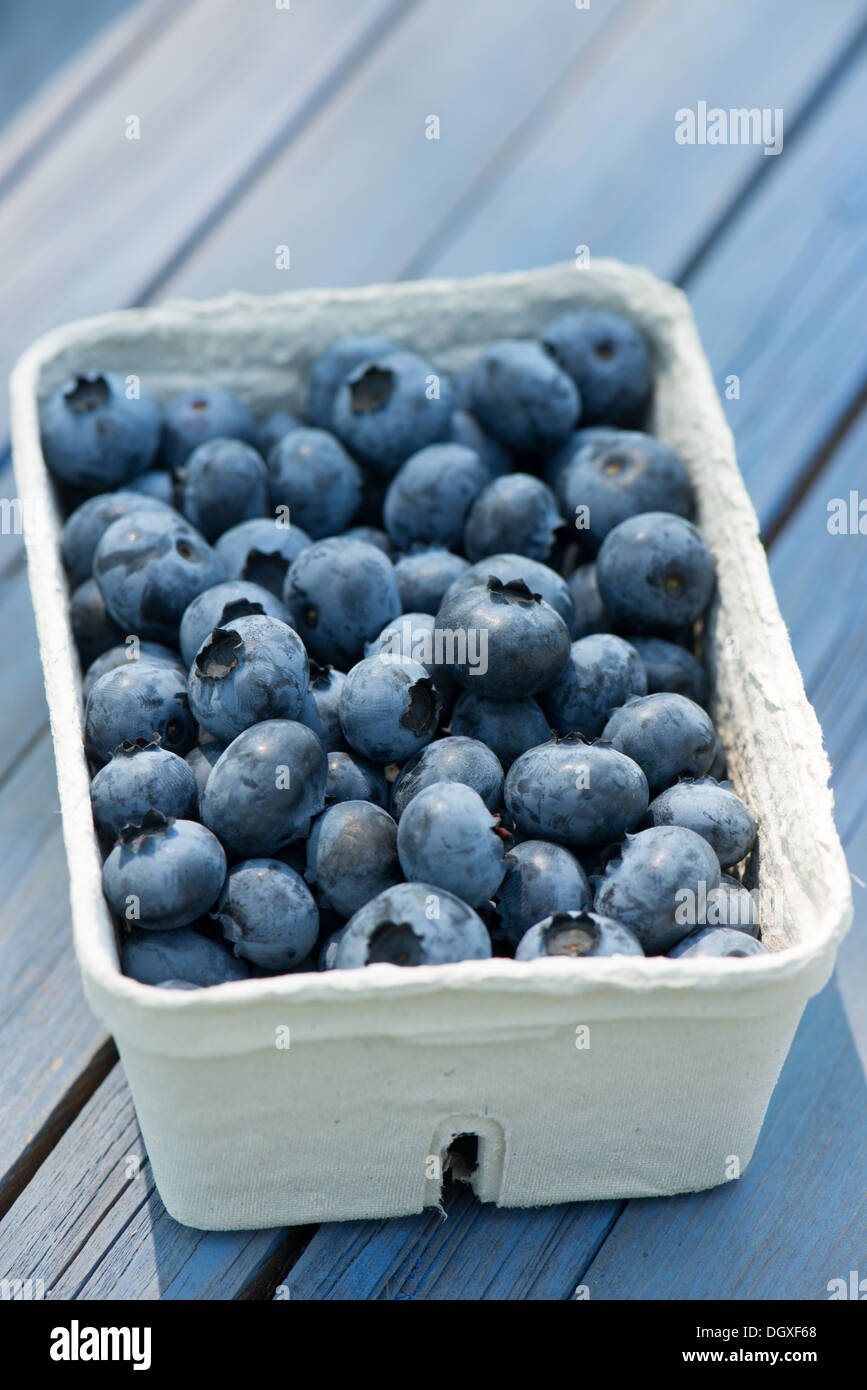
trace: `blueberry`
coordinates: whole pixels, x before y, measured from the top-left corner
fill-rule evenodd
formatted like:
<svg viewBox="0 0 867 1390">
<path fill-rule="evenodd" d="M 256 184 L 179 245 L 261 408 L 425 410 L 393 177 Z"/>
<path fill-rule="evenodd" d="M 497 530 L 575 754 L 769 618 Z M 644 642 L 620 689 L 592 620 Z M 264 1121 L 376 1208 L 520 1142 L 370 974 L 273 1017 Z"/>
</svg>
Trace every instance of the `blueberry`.
<svg viewBox="0 0 867 1390">
<path fill-rule="evenodd" d="M 141 391 L 132 400 L 127 393 L 127 379 L 118 375 L 106 373 L 79 376 L 68 381 L 54 391 L 41 410 L 40 422 L 43 452 L 47 466 L 56 477 L 87 492 L 96 493 L 122 487 L 153 464 L 159 447 L 162 418 L 160 408 L 147 392 Z"/>
<path fill-rule="evenodd" d="M 71 585 L 76 586 L 91 577 L 95 550 L 100 539 L 112 522 L 133 512 L 140 512 L 148 506 L 139 493 L 128 489 L 112 493 L 100 494 L 89 498 L 78 506 L 69 516 L 63 528 L 62 539 L 62 557 Z M 154 503 L 158 510 L 163 504 Z"/>
<path fill-rule="evenodd" d="M 368 801 L 387 809 L 389 798 L 388 784 L 384 775 L 377 766 L 357 754 L 338 750 L 328 754 L 328 778 L 326 788 L 326 806 L 352 800 Z"/>
<path fill-rule="evenodd" d="M 223 581 L 197 595 L 184 612 L 179 629 L 179 641 L 181 654 L 188 670 L 195 660 L 196 654 L 204 641 L 215 628 L 226 625 L 242 617 L 263 615 L 286 622 L 289 617 L 282 602 L 269 590 L 252 582 L 232 579 Z"/>
<path fill-rule="evenodd" d="M 568 588 L 574 607 L 573 636 L 577 639 L 593 634 L 611 631 L 615 623 L 607 611 L 599 593 L 596 567 L 595 563 L 586 563 L 577 567 L 568 580 Z"/>
<path fill-rule="evenodd" d="M 520 830 L 528 835 L 570 845 L 592 847 L 614 843 L 639 824 L 649 804 L 647 781 L 640 767 L 626 755 L 602 743 L 589 744 L 573 735 L 528 750 L 513 763 L 505 780 L 505 806 Z"/>
<path fill-rule="evenodd" d="M 472 450 L 479 456 L 487 471 L 490 480 L 510 472 L 513 463 L 508 450 L 498 441 L 484 431 L 470 409 L 456 408 L 452 414 L 450 436 L 454 443 L 459 444 Z"/>
<path fill-rule="evenodd" d="M 692 488 L 687 470 L 677 454 L 661 441 L 643 433 L 623 431 L 584 444 L 560 472 L 557 484 L 557 500 L 564 517 L 576 525 L 584 548 L 594 555 L 604 539 L 615 526 L 633 516 L 643 513 L 664 512 L 690 518 L 693 510 Z"/>
<path fill-rule="evenodd" d="M 610 713 L 632 696 L 645 695 L 647 687 L 646 673 L 636 649 L 617 636 L 607 633 L 599 633 L 582 638 L 572 644 L 568 664 L 552 686 L 540 695 L 540 703 L 552 727 L 559 733 L 581 732 L 587 739 L 600 735 Z"/>
<path fill-rule="evenodd" d="M 408 458 L 396 472 L 387 491 L 383 511 L 384 525 L 392 542 L 398 550 L 407 550 L 414 544 L 436 545 L 445 548 L 458 546 L 464 531 L 464 523 L 471 504 L 488 484 L 489 473 L 476 451 L 455 443 L 442 443 L 427 446 Z"/>
<path fill-rule="evenodd" d="M 197 797 L 200 798 L 211 770 L 227 746 L 204 731 L 200 731 L 199 741 L 186 755 L 185 761 L 193 773 L 197 786 Z"/>
<path fill-rule="evenodd" d="M 257 446 L 262 456 L 267 459 L 271 450 L 293 431 L 304 428 L 303 422 L 293 413 L 285 409 L 278 409 L 271 412 L 263 421 L 258 424 L 257 433 Z"/>
<path fill-rule="evenodd" d="M 431 614 L 423 612 L 406 612 L 386 625 L 373 641 L 365 644 L 364 657 L 382 656 L 412 660 L 425 667 L 429 674 L 434 672 L 435 619 Z"/>
<path fill-rule="evenodd" d="M 642 334 L 631 322 L 613 312 L 591 309 L 567 311 L 553 320 L 543 335 L 544 348 L 575 383 L 580 393 L 582 405 L 582 423 L 589 425 L 600 423 L 627 427 L 641 422 L 646 411 L 652 387 L 652 372 L 647 344 Z"/>
<path fill-rule="evenodd" d="M 314 540 L 345 531 L 360 506 L 363 479 L 359 467 L 333 435 L 322 429 L 298 429 L 279 442 L 269 454 L 268 463 L 272 505 L 288 507 L 293 524 L 299 524 Z"/>
<path fill-rule="evenodd" d="M 112 647 L 94 660 L 88 665 L 82 684 L 82 691 L 85 702 L 98 679 L 109 671 L 125 666 L 140 659 L 149 659 L 165 664 L 176 671 L 182 683 L 186 682 L 188 666 L 174 649 L 158 643 L 143 642 L 133 639 Z"/>
<path fill-rule="evenodd" d="M 444 596 L 444 601 L 470 588 L 485 587 L 492 576 L 505 585 L 512 581 L 522 580 L 532 592 L 537 593 L 562 617 L 570 631 L 574 620 L 574 608 L 568 585 L 564 579 L 547 565 L 520 554 L 504 553 L 489 556 L 464 569 L 454 580 Z"/>
<path fill-rule="evenodd" d="M 758 906 L 750 891 L 736 879 L 722 872 L 718 887 L 709 894 L 706 916 L 709 925 L 725 926 L 745 932 L 749 935 L 758 938 L 761 930 Z"/>
<path fill-rule="evenodd" d="M 350 371 L 338 388 L 333 402 L 331 428 L 353 454 L 385 473 L 392 473 L 408 458 L 426 446 L 448 437 L 453 403 L 453 390 L 448 379 L 437 374 L 427 362 L 409 351 L 395 350 L 368 358 Z"/>
<path fill-rule="evenodd" d="M 389 559 L 393 559 L 393 551 L 388 537 L 385 531 L 378 527 L 371 525 L 358 525 L 349 528 L 342 533 L 346 538 L 359 540 L 374 546 L 382 551 Z"/>
<path fill-rule="evenodd" d="M 587 428 L 581 428 L 572 432 L 563 445 L 545 460 L 544 469 L 544 478 L 550 488 L 556 493 L 559 479 L 566 466 L 571 463 L 576 453 L 586 445 L 599 443 L 616 437 L 620 431 L 610 426 L 595 426 Z"/>
<path fill-rule="evenodd" d="M 240 579 L 255 583 L 268 590 L 281 600 L 289 567 L 303 550 L 312 544 L 311 537 L 298 526 L 283 523 L 280 519 L 261 518 L 241 523 L 223 533 L 214 546 L 227 578 Z"/>
<path fill-rule="evenodd" d="M 396 346 L 390 339 L 373 336 L 352 336 L 338 339 L 314 362 L 310 376 L 307 410 L 307 418 L 312 426 L 324 429 L 330 429 L 332 410 L 335 396 L 342 381 L 353 369 L 372 358 L 397 351 Z"/>
<path fill-rule="evenodd" d="M 181 615 L 195 597 L 224 578 L 221 561 L 200 534 L 184 519 L 169 512 L 149 510 L 130 514 L 112 523 L 100 539 L 94 556 L 94 575 L 110 614 L 123 630 L 147 639 L 176 645 Z"/>
<path fill-rule="evenodd" d="M 642 636 L 636 636 L 628 639 L 641 658 L 646 670 L 648 693 L 672 692 L 682 694 L 701 706 L 706 703 L 708 692 L 708 683 L 705 669 L 692 653 L 680 645 L 662 638 Z"/>
<path fill-rule="evenodd" d="M 157 811 L 148 811 L 139 825 L 126 825 L 103 865 L 103 890 L 109 904 L 118 915 L 145 929 L 166 930 L 187 926 L 209 910 L 218 896 L 226 873 L 226 856 L 218 839 L 204 826 L 188 819 L 171 820 Z"/>
<path fill-rule="evenodd" d="M 226 438 L 243 441 L 255 447 L 257 440 L 256 428 L 247 406 L 230 392 L 219 388 L 182 393 L 170 399 L 165 406 L 162 447 L 164 461 L 169 468 L 180 467 L 198 446 L 213 438 Z"/>
<path fill-rule="evenodd" d="M 168 931 L 153 931 L 134 928 L 122 941 L 120 953 L 123 974 L 145 984 L 164 987 L 168 981 L 194 987 L 207 987 L 249 977 L 249 968 L 246 962 L 236 958 L 225 946 L 187 927 Z"/>
<path fill-rule="evenodd" d="M 103 835 L 115 839 L 126 825 L 139 825 L 147 811 L 155 810 L 170 818 L 182 820 L 195 817 L 197 809 L 197 787 L 195 777 L 183 758 L 153 742 L 140 739 L 134 742 L 124 742 L 115 751 L 110 760 L 96 775 L 91 784 L 91 802 L 96 825 Z"/>
<path fill-rule="evenodd" d="M 401 602 L 404 612 L 427 612 L 436 613 L 449 586 L 470 567 L 465 559 L 444 549 L 423 547 L 416 549 L 398 559 L 395 565 L 395 573 Z"/>
<path fill-rule="evenodd" d="M 517 945 L 514 959 L 523 961 L 554 956 L 571 958 L 604 957 L 619 955 L 643 956 L 644 952 L 638 939 L 628 927 L 617 921 L 583 909 L 575 910 L 558 910 L 530 927 Z"/>
<path fill-rule="evenodd" d="M 459 685 L 484 695 L 510 700 L 533 694 L 551 685 L 569 661 L 569 631 L 561 616 L 521 580 L 504 584 L 492 577 L 485 588 L 471 588 L 445 598 L 436 619 L 435 648 L 437 672 L 443 672 Z"/>
<path fill-rule="evenodd" d="M 604 727 L 602 737 L 641 766 L 652 792 L 670 786 L 681 777 L 701 778 L 708 772 L 714 751 L 714 729 L 708 714 L 694 702 L 679 694 L 666 692 L 630 699 L 611 715 Z"/>
<path fill-rule="evenodd" d="M 233 526 L 267 515 L 269 503 L 269 479 L 264 460 L 255 448 L 239 439 L 216 437 L 208 440 L 194 449 L 179 472 L 182 513 L 208 540 L 213 541 Z"/>
<path fill-rule="evenodd" d="M 471 787 L 481 798 L 490 811 L 498 811 L 503 805 L 504 776 L 502 767 L 494 753 L 483 743 L 473 738 L 456 736 L 434 741 L 407 761 L 392 786 L 391 799 L 392 816 L 399 821 L 406 807 L 421 790 L 436 782 L 456 782 Z"/>
<path fill-rule="evenodd" d="M 458 782 L 435 782 L 418 791 L 405 807 L 397 828 L 397 849 L 401 867 L 407 879 L 429 883 L 448 890 L 473 907 L 491 898 L 499 886 L 505 873 L 505 842 L 499 817 L 491 814 L 476 791 Z"/>
<path fill-rule="evenodd" d="M 647 955 L 664 954 L 689 932 L 690 905 L 719 884 L 720 868 L 715 853 L 704 839 L 691 830 L 679 826 L 654 827 L 627 837 L 619 858 L 609 861 L 595 899 L 595 911 L 624 923 L 635 933 Z"/>
<path fill-rule="evenodd" d="M 319 928 L 319 914 L 313 897 L 300 875 L 281 861 L 269 858 L 254 858 L 241 861 L 229 871 L 217 901 L 209 914 L 219 923 L 226 941 L 233 944 L 235 955 L 262 969 L 277 973 L 289 971 L 305 959 L 315 946 Z"/>
<path fill-rule="evenodd" d="M 577 859 L 563 846 L 540 840 L 526 840 L 511 847 L 506 857 L 506 872 L 497 894 L 497 909 L 501 926 L 508 940 L 516 945 L 531 927 L 556 911 L 571 910 L 579 911 L 591 907 L 592 896 L 586 874 Z"/>
<path fill-rule="evenodd" d="M 614 527 L 602 542 L 597 563 L 599 593 L 613 619 L 638 633 L 656 630 L 669 630 L 693 622 L 702 615 L 712 596 L 715 580 L 714 562 L 704 538 L 694 525 L 680 517 L 661 512 L 651 512 L 634 516 Z"/>
<path fill-rule="evenodd" d="M 549 557 L 557 532 L 563 525 L 553 493 L 541 480 L 525 473 L 512 473 L 494 480 L 478 495 L 469 510 L 464 531 L 464 552 L 473 563 L 504 552 L 513 552 L 543 562 Z"/>
<path fill-rule="evenodd" d="M 288 573 L 284 591 L 284 600 L 295 628 L 315 661 L 346 669 L 361 657 L 365 643 L 373 639 L 401 610 L 394 568 L 388 558 L 378 549 L 361 541 L 336 537 L 315 543 L 302 551 Z"/>
<path fill-rule="evenodd" d="M 426 669 L 412 660 L 377 656 L 364 659 L 350 670 L 339 698 L 339 716 L 344 735 L 351 748 L 370 760 L 379 763 L 402 762 L 430 742 L 437 730 L 441 700 Z"/>
<path fill-rule="evenodd" d="M 200 811 L 203 822 L 215 832 L 232 854 L 240 857 L 271 855 L 308 833 L 311 820 L 323 808 L 328 767 L 326 753 L 315 733 L 295 721 L 269 720 L 246 729 L 228 746 L 211 771 L 201 797 Z"/>
<path fill-rule="evenodd" d="M 126 485 L 129 492 L 148 498 L 151 501 L 164 504 L 175 508 L 177 501 L 177 487 L 174 475 L 161 468 L 147 469 Z"/>
<path fill-rule="evenodd" d="M 252 725 L 271 720 L 296 720 L 300 716 L 308 689 L 309 673 L 307 654 L 297 632 L 279 619 L 261 615 L 236 618 L 225 627 L 215 628 L 199 649 L 190 671 L 188 686 L 190 707 L 199 724 L 216 738 L 228 743 Z"/>
<path fill-rule="evenodd" d="M 447 963 L 470 959 L 485 959 L 491 956 L 490 936 L 482 920 L 466 903 L 443 889 L 426 883 L 405 883 L 386 890 L 364 906 L 346 925 L 337 948 L 335 964 L 337 968 L 358 968 L 375 963 L 388 963 L 404 967 Z"/>
<path fill-rule="evenodd" d="M 452 712 L 450 730 L 451 736 L 462 735 L 486 744 L 493 751 L 506 773 L 520 754 L 549 740 L 551 736 L 550 726 L 537 701 L 531 697 L 516 699 L 501 699 L 479 695 L 471 688 L 459 694 Z"/>
<path fill-rule="evenodd" d="M 182 756 L 194 746 L 197 735 L 196 724 L 190 711 L 184 678 L 168 663 L 142 658 L 110 670 L 95 682 L 88 698 L 85 713 L 85 741 L 89 757 L 103 764 L 123 742 L 150 741 L 158 734 L 163 748 Z"/>
<path fill-rule="evenodd" d="M 483 429 L 509 448 L 526 453 L 547 452 L 562 444 L 576 425 L 581 409 L 581 400 L 574 383 L 545 352 L 538 343 L 520 340 L 503 340 L 490 345 L 483 353 L 472 370 L 471 385 L 472 409 Z"/>
<path fill-rule="evenodd" d="M 400 882 L 402 876 L 396 848 L 397 827 L 391 816 L 383 809 L 365 800 L 343 801 L 328 808 L 314 823 L 307 845 L 306 881 L 315 885 L 320 904 L 346 918 L 350 917 L 378 894 Z"/>
<path fill-rule="evenodd" d="M 96 660 L 123 641 L 124 634 L 109 614 L 102 594 L 95 580 L 91 578 L 79 585 L 70 596 L 69 607 L 70 623 L 82 667 L 87 668 Z"/>
<path fill-rule="evenodd" d="M 338 708 L 340 695 L 345 679 L 345 674 L 330 666 L 321 666 L 312 661 L 309 665 L 309 684 L 298 720 L 316 733 L 327 753 L 345 750 L 345 742 L 339 720 Z"/>
<path fill-rule="evenodd" d="M 720 958 L 740 958 L 768 953 L 768 948 L 758 940 L 741 931 L 725 927 L 709 927 L 692 933 L 680 941 L 667 953 L 670 958 L 690 958 L 706 956 Z"/>
<path fill-rule="evenodd" d="M 757 829 L 755 817 L 742 800 L 727 786 L 706 777 L 696 781 L 683 780 L 665 790 L 652 801 L 648 809 L 648 825 L 678 825 L 690 828 L 707 840 L 716 853 L 721 866 L 725 868 L 741 861 L 749 852 L 755 840 Z"/>
</svg>

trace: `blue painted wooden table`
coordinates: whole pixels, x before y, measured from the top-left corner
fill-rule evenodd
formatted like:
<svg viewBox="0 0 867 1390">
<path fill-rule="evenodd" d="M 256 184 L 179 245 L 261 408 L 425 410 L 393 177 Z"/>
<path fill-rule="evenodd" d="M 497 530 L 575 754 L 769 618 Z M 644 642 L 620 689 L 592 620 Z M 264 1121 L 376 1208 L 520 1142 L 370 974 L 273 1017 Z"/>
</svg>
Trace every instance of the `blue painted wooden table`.
<svg viewBox="0 0 867 1390">
<path fill-rule="evenodd" d="M 780 601 L 834 767 L 838 820 L 853 874 L 857 916 L 832 983 L 807 1009 L 748 1172 L 726 1188 L 681 1198 L 503 1212 L 481 1205 L 457 1185 L 439 1212 L 405 1220 L 221 1235 L 179 1228 L 158 1201 L 115 1050 L 84 1005 L 72 952 L 53 764 L 19 535 L 0 535 L 0 628 L 7 659 L 0 664 L 0 996 L 0 1275 L 38 1279 L 49 1296 L 88 1299 L 569 1299 L 580 1284 L 593 1299 L 826 1298 L 828 1281 L 867 1268 L 867 943 L 867 633 L 867 536 L 829 534 L 828 501 L 867 491 L 867 177 L 863 136 L 867 17 L 863 0 L 738 0 L 715 8 L 678 0 L 596 0 L 585 10 L 562 0 L 296 0 L 289 8 L 231 0 L 148 0 L 130 7 L 103 5 L 114 18 L 0 135 L 0 265 L 0 362 L 3 373 L 38 332 L 79 315 L 167 298 L 516 268 L 570 258 L 577 247 L 637 262 L 681 283 L 691 298 L 719 386 L 736 375 L 741 391 L 725 404 L 767 543 Z M 783 152 L 768 156 L 760 144 L 678 145 L 674 112 L 699 104 L 783 110 Z M 277 269 L 276 247 L 291 246 L 291 269 Z M 439 116 L 440 140 L 424 138 L 429 115 Z M 8 464 L 0 474 L 0 497 L 13 495 Z M 140 139 L 125 138 L 135 115 Z"/>
</svg>

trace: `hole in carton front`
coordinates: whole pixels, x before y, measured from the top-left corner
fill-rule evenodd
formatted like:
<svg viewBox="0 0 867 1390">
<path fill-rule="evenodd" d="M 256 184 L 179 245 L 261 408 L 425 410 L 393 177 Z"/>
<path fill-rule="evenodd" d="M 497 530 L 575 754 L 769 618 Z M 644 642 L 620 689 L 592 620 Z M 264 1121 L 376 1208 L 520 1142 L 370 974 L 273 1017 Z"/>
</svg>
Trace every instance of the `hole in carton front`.
<svg viewBox="0 0 867 1390">
<path fill-rule="evenodd" d="M 479 1136 L 474 1133 L 463 1133 L 456 1136 L 445 1151 L 442 1166 L 443 1178 L 455 1182 L 469 1182 L 478 1168 L 479 1152 Z"/>
</svg>

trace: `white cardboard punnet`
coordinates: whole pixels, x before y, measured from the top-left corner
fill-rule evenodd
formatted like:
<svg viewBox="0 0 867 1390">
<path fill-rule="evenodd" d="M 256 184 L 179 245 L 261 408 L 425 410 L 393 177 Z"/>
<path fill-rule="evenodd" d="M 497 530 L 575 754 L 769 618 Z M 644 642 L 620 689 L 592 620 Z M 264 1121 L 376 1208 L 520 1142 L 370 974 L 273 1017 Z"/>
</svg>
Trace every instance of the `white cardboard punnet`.
<svg viewBox="0 0 867 1390">
<path fill-rule="evenodd" d="M 639 269 L 603 262 L 457 281 L 433 281 L 255 298 L 244 295 L 102 315 L 49 332 L 21 357 L 12 380 L 12 445 L 56 756 L 76 946 L 89 1002 L 117 1040 L 160 1193 L 172 1216 L 194 1227 L 228 1229 L 410 1214 L 438 1201 L 437 1161 L 458 1133 L 477 1134 L 479 1160 L 472 1182 L 480 1198 L 508 1206 L 666 1194 L 714 1186 L 745 1170 L 805 1002 L 825 984 L 852 913 L 848 873 L 833 818 L 827 757 L 774 596 L 756 521 L 687 302 L 680 292 Z M 556 313 L 581 305 L 607 307 L 631 317 L 648 337 L 656 368 L 653 430 L 681 454 L 691 472 L 701 525 L 716 560 L 719 587 L 707 625 L 705 658 L 717 689 L 713 712 L 727 751 L 729 776 L 761 822 L 750 882 L 761 890 L 769 956 L 744 960 L 558 959 L 521 963 L 501 959 L 404 970 L 389 966 L 240 982 L 197 992 L 167 992 L 140 985 L 119 973 L 115 930 L 101 893 L 101 860 L 92 822 L 82 738 L 81 690 L 59 547 L 61 519 L 39 446 L 38 403 L 68 375 L 91 369 L 136 374 L 157 397 L 210 383 L 236 390 L 257 411 L 303 408 L 310 363 L 337 337 L 361 332 L 389 335 L 447 371 L 465 368 L 493 338 L 538 335 Z"/>
</svg>

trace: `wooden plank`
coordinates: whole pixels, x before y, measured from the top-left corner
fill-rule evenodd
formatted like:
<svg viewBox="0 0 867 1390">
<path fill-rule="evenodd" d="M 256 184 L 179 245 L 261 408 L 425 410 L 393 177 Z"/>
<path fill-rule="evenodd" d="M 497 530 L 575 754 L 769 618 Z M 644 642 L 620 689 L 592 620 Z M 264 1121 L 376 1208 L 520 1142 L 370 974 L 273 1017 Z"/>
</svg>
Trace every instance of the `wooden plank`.
<svg viewBox="0 0 867 1390">
<path fill-rule="evenodd" d="M 822 720 L 827 748 L 834 770 L 835 797 L 838 823 L 844 836 L 857 837 L 867 812 L 867 791 L 864 784 L 864 768 L 867 763 L 867 633 L 863 616 L 867 587 L 867 411 L 864 411 L 800 506 L 795 516 L 771 549 L 771 571 L 804 677 L 807 692 Z M 829 529 L 829 506 L 835 500 L 848 505 L 854 491 L 856 504 L 864 502 L 864 533 L 833 534 Z M 852 863 L 852 870 L 867 882 L 867 858 Z"/>
<path fill-rule="evenodd" d="M 0 263 L 15 267 L 0 296 L 0 375 L 5 377 L 14 358 L 40 332 L 74 317 L 135 302 L 157 280 L 180 246 L 193 243 L 226 200 L 231 201 L 275 151 L 292 142 L 349 68 L 359 62 L 406 7 L 393 0 L 325 0 L 280 10 L 273 4 L 240 5 L 234 0 L 197 0 L 143 49 L 140 60 L 123 69 L 11 189 L 0 217 Z M 140 140 L 124 137 L 129 115 L 140 119 Z M 6 432 L 6 400 L 0 401 L 0 437 Z"/>
<path fill-rule="evenodd" d="M 581 10 L 555 0 L 529 6 L 522 0 L 497 0 L 495 18 L 489 5 L 470 5 L 461 0 L 424 0 L 348 80 L 302 141 L 290 146 L 166 283 L 160 295 L 204 296 L 230 286 L 267 294 L 310 285 L 348 285 L 398 277 L 455 204 L 475 185 L 481 171 L 548 99 L 548 91 L 584 72 L 616 34 L 633 26 L 641 7 L 630 0 Z M 275 268 L 274 246 L 286 242 L 291 247 L 291 271 Z M 508 229 L 491 223 L 488 256 Z M 439 117 L 440 139 L 426 139 L 427 117 Z"/>
<path fill-rule="evenodd" d="M 51 5 L 19 7 L 13 24 L 7 20 L 10 34 L 0 40 L 0 124 L 23 98 L 31 98 L 0 133 L 0 197 L 26 168 L 105 85 L 116 80 L 120 69 L 141 52 L 157 33 L 169 25 L 192 0 L 100 0 L 85 6 L 69 6 L 65 0 L 51 0 Z M 19 74 L 20 49 L 26 42 L 30 58 L 25 71 Z M 32 34 L 22 35 L 22 24 L 30 30 L 39 25 L 38 48 Z M 63 18 L 45 13 L 49 7 L 62 12 Z M 109 18 L 113 20 L 97 33 L 94 27 Z"/>
<path fill-rule="evenodd" d="M 91 0 L 87 5 L 69 6 L 62 0 L 42 0 L 41 5 L 15 7 L 15 14 L 6 6 L 0 7 L 0 124 L 5 124 L 65 64 L 72 54 L 94 41 L 102 28 L 129 7 L 131 0 Z"/>
<path fill-rule="evenodd" d="M 10 774 L 0 797 L 0 841 L 5 849 L 0 864 L 0 977 L 3 981 L 3 1012 L 0 1021 L 0 1053 L 5 1061 L 0 1073 L 0 1212 L 12 1199 L 105 1073 L 114 1056 L 106 1036 L 85 1003 L 72 946 L 67 880 L 51 747 L 47 731 Z"/>
<path fill-rule="evenodd" d="M 477 1202 L 468 1187 L 456 1184 L 447 1192 L 443 1213 L 434 1208 L 419 1216 L 388 1221 L 338 1223 L 321 1227 L 286 1279 L 291 1299 L 438 1300 L 568 1299 L 574 1289 L 574 1257 L 581 1250 L 587 1263 L 605 1238 L 624 1203 L 606 1202 L 515 1211 L 500 1210 Z"/>
<path fill-rule="evenodd" d="M 740 463 L 763 526 L 771 526 L 784 511 L 801 476 L 810 469 L 841 418 L 867 383 L 867 342 L 862 328 L 867 318 L 867 244 L 864 236 L 867 178 L 867 154 L 863 138 L 863 96 L 867 73 L 867 47 L 863 44 L 847 72 L 798 141 L 774 164 L 769 176 L 724 237 L 713 247 L 686 285 L 721 392 L 730 373 L 739 376 L 740 398 L 723 400 L 736 439 Z"/>
<path fill-rule="evenodd" d="M 4 737 L 0 743 L 0 788 L 11 769 L 15 767 L 26 750 L 46 728 L 47 711 L 42 684 L 42 673 L 25 568 L 22 563 L 12 573 L 5 576 L 0 587 L 0 639 L 6 645 L 7 658 L 0 661 L 0 708 L 3 712 Z"/>
<path fill-rule="evenodd" d="M 674 276 L 759 169 L 767 176 L 786 154 L 767 158 L 759 145 L 681 145 L 675 142 L 675 112 L 705 99 L 709 106 L 784 109 L 784 130 L 793 126 L 826 68 L 847 50 L 865 17 L 859 1 L 819 9 L 808 0 L 767 0 L 760 6 L 741 0 L 720 7 L 694 5 L 688 0 L 658 0 L 640 7 L 639 22 L 606 50 L 594 67 L 562 85 L 512 150 L 505 150 L 462 208 L 446 210 L 431 231 L 426 255 L 413 263 L 426 274 L 460 274 L 509 269 L 571 258 L 577 243 L 588 244 L 592 255 L 612 255 L 645 265 L 666 277 Z"/>
<path fill-rule="evenodd" d="M 122 1069 L 118 1064 L 109 1074 L 0 1224 L 0 1276 L 42 1281 L 47 1299 L 216 1299 L 271 1296 L 306 1236 L 305 1230 L 205 1233 L 178 1225 L 167 1216 L 155 1190 Z"/>
</svg>

